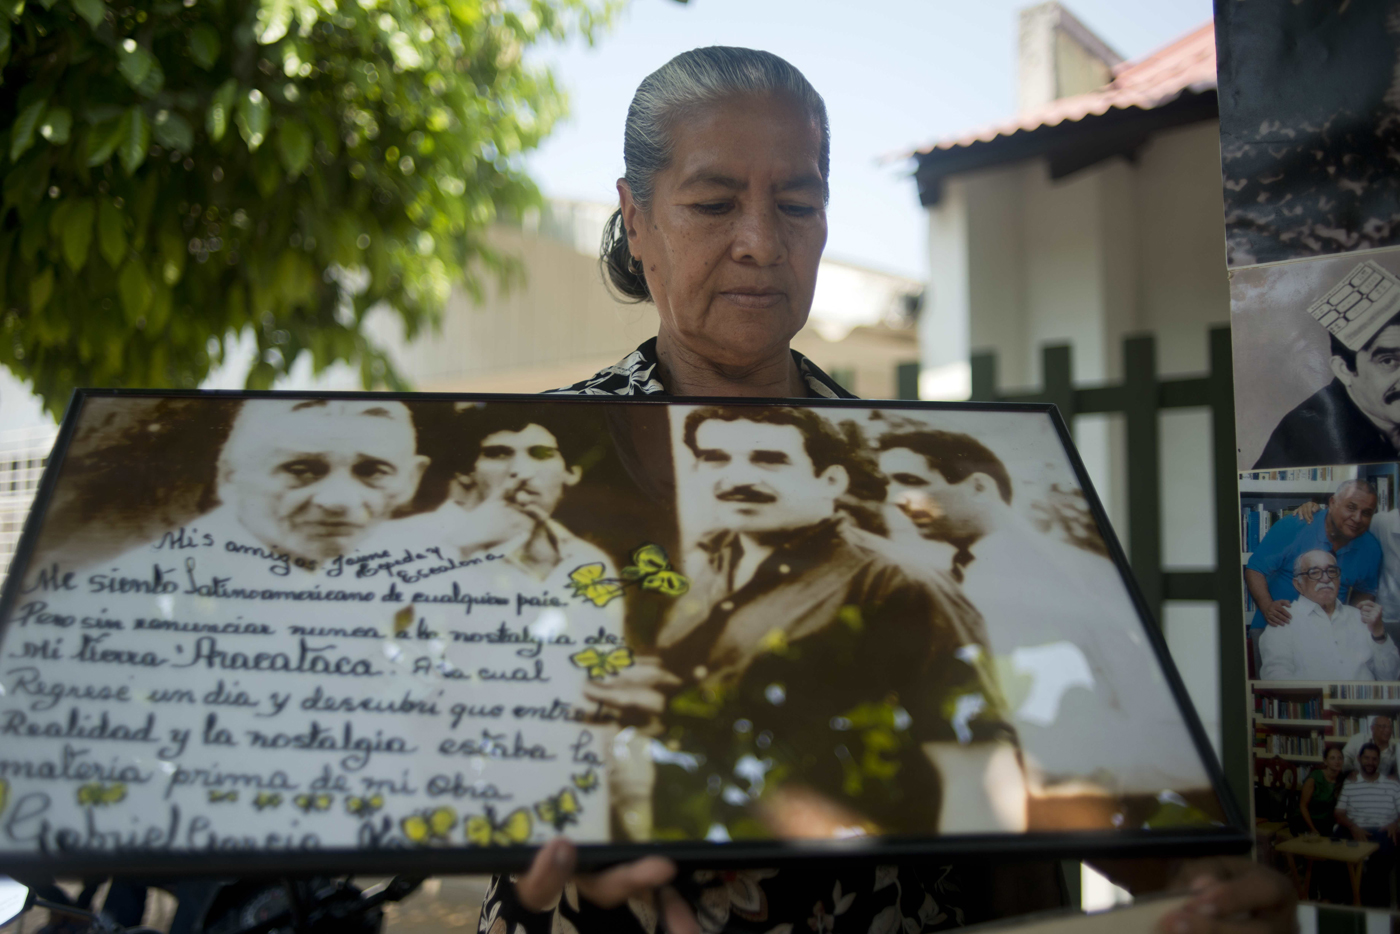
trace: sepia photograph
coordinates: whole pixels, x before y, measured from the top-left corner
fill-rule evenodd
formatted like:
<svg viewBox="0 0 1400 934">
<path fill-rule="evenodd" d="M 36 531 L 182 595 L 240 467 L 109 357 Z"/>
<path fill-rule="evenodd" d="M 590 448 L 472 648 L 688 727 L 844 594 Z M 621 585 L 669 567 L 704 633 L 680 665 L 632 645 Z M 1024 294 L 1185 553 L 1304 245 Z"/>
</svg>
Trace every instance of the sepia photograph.
<svg viewBox="0 0 1400 934">
<path fill-rule="evenodd" d="M 87 395 L 70 414 L 70 436 L 6 586 L 0 653 L 0 858 L 155 851 L 512 847 L 564 834 L 590 845 L 827 841 L 876 847 L 891 839 L 1141 829 L 1227 828 L 1198 727 L 1184 711 L 1087 490 L 1048 410 L 1011 407 L 648 404 L 376 395 Z"/>
</svg>

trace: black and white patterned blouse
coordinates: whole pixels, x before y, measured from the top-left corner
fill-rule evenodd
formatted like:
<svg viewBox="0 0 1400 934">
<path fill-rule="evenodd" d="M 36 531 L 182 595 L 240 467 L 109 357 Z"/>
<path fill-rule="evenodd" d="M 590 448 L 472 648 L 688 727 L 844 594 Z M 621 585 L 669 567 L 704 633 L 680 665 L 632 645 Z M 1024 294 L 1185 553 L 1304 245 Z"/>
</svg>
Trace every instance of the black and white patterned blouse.
<svg viewBox="0 0 1400 934">
<path fill-rule="evenodd" d="M 806 861 L 777 868 L 755 869 L 684 868 L 674 884 L 692 906 L 703 933 L 733 932 L 737 934 L 926 934 L 990 920 L 1008 912 L 988 870 L 964 872 L 939 860 L 913 858 L 895 864 L 861 860 Z M 661 925 L 654 902 L 638 898 L 614 909 L 603 909 L 581 898 L 571 883 L 556 904 L 536 913 L 523 908 L 517 897 L 513 877 L 494 876 L 483 903 L 479 923 L 480 934 L 656 934 Z M 551 393 L 621 396 L 670 395 L 655 374 L 657 366 L 656 339 L 652 338 L 619 362 L 582 381 Z M 800 353 L 792 351 L 812 397 L 856 398 Z M 1031 907 L 1057 907 L 1061 899 Z"/>
<path fill-rule="evenodd" d="M 611 396 L 670 395 L 655 374 L 658 365 L 657 338 L 650 338 L 617 364 L 603 369 L 593 376 L 569 386 L 549 391 L 550 394 L 606 395 Z M 827 398 L 856 398 L 802 354 L 792 349 L 792 354 L 808 387 L 811 396 Z"/>
</svg>

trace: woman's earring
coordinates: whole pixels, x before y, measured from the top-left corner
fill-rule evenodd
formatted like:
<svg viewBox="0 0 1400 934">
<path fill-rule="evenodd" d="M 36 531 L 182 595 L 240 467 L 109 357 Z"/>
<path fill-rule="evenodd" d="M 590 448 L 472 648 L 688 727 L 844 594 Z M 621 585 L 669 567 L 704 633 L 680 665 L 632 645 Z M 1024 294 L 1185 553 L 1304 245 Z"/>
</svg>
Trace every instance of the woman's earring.
<svg viewBox="0 0 1400 934">
<path fill-rule="evenodd" d="M 637 275 L 641 275 L 643 271 L 643 266 L 640 260 L 635 257 L 629 257 L 628 265 L 629 271 L 630 271 Z"/>
</svg>

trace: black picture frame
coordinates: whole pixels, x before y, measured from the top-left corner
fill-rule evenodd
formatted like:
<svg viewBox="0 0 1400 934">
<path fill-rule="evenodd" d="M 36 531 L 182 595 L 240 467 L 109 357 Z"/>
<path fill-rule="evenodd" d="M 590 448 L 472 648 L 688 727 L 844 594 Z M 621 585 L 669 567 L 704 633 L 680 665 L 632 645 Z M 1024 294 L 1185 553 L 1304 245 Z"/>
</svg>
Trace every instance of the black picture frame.
<svg viewBox="0 0 1400 934">
<path fill-rule="evenodd" d="M 427 393 L 78 390 L 71 399 L 0 595 L 0 644 L 5 637 L 84 407 L 93 400 L 130 398 L 255 400 L 262 399 L 367 400 L 469 403 L 524 402 L 562 406 L 762 406 L 809 407 L 831 415 L 850 409 L 917 412 L 1032 413 L 1048 417 L 1138 616 L 1144 637 L 1160 668 L 1225 818 L 1217 826 L 941 836 L 915 838 L 875 837 L 852 841 L 750 841 L 580 845 L 580 866 L 592 869 L 660 852 L 685 865 L 746 866 L 817 857 L 845 859 L 896 859 L 906 857 L 1001 859 L 1207 856 L 1246 853 L 1253 844 L 1246 817 L 1226 785 L 1221 768 L 1169 653 L 1164 638 L 1150 614 L 1065 423 L 1053 405 L 1000 403 L 944 403 L 885 400 L 686 398 Z M 480 848 L 458 846 L 427 849 L 326 849 L 304 852 L 262 850 L 255 852 L 129 849 L 67 853 L 40 853 L 6 848 L 4 826 L 9 815 L 0 815 L 0 872 L 24 879 L 50 875 L 91 874 L 158 876 L 232 874 L 244 876 L 301 873 L 472 873 L 522 870 L 534 852 L 532 845 Z"/>
</svg>

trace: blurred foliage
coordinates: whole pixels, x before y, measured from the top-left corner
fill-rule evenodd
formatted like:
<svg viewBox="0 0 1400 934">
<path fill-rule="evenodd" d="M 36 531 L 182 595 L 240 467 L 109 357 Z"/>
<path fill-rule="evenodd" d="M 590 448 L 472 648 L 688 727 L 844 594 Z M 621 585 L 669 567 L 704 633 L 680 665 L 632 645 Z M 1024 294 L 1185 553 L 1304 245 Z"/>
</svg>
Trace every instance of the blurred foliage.
<svg viewBox="0 0 1400 934">
<path fill-rule="evenodd" d="M 499 213 L 517 214 L 540 197 L 520 167 L 520 154 L 538 145 L 564 110 L 564 97 L 547 71 L 526 66 L 521 57 L 535 43 L 580 35 L 591 42 L 614 13 L 613 0 L 46 0 L 0 0 L 0 362 L 30 383 L 56 414 L 74 386 L 194 387 L 223 359 L 226 343 L 245 330 L 256 336 L 258 356 L 246 379 L 249 388 L 266 388 L 307 352 L 317 373 L 338 360 L 359 366 L 364 386 L 406 387 L 362 327 L 368 310 L 382 302 L 395 310 L 409 338 L 436 322 L 451 285 L 462 284 L 478 299 L 488 277 L 507 277 L 513 265 L 485 243 L 485 229 Z"/>
</svg>

